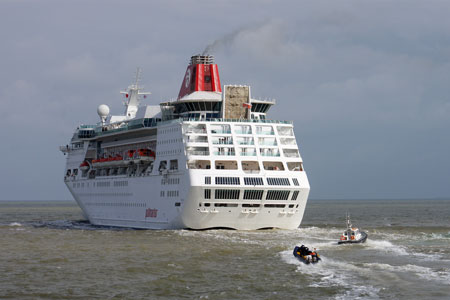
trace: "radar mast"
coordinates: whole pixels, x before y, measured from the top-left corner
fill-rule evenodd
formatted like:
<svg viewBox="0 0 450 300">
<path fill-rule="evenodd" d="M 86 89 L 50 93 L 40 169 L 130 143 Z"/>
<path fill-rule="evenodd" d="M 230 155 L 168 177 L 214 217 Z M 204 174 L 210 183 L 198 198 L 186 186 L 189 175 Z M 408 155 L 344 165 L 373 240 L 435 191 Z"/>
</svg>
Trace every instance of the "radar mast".
<svg viewBox="0 0 450 300">
<path fill-rule="evenodd" d="M 127 99 L 124 104 L 126 108 L 125 111 L 125 115 L 127 119 L 135 118 L 141 100 L 139 96 L 144 94 L 144 98 L 152 93 L 148 92 L 140 92 L 144 88 L 139 86 L 139 82 L 141 78 L 142 73 L 142 69 L 138 67 L 136 71 L 136 76 L 134 84 L 129 85 L 126 91 L 120 91 L 121 94 L 124 94 Z"/>
</svg>

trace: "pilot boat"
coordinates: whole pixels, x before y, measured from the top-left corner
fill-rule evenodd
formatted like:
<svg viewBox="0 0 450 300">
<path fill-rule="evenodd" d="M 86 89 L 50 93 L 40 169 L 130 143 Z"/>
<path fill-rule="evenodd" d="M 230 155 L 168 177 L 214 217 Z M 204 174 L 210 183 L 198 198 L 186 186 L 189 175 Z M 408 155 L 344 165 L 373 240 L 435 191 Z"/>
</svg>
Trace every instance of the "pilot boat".
<svg viewBox="0 0 450 300">
<path fill-rule="evenodd" d="M 343 233 L 340 238 L 340 239 L 337 244 L 347 244 L 360 243 L 364 243 L 367 239 L 368 236 L 367 233 L 360 231 L 359 228 L 353 227 L 350 221 L 350 217 L 348 213 L 347 215 L 347 228 Z"/>
</svg>

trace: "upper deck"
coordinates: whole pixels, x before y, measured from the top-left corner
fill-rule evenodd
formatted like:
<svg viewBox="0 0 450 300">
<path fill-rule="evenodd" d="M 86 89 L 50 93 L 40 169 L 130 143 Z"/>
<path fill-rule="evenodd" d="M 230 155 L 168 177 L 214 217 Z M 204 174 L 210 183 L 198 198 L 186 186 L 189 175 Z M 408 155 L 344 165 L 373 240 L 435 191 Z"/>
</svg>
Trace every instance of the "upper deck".
<svg viewBox="0 0 450 300">
<path fill-rule="evenodd" d="M 157 120 L 153 118 L 142 118 L 138 119 L 134 119 L 129 121 L 112 123 L 105 125 L 97 124 L 99 125 L 80 125 L 74 137 L 75 138 L 83 140 L 94 140 L 99 137 L 114 135 L 121 133 L 133 132 L 137 130 L 141 130 L 147 128 L 157 128 L 158 126 L 167 125 L 172 123 L 193 122 L 223 123 L 245 123 L 278 124 L 286 124 L 293 125 L 292 121 L 275 120 L 265 119 L 233 119 L 211 118 L 199 119 L 201 118 L 181 118 L 163 121 Z"/>
</svg>

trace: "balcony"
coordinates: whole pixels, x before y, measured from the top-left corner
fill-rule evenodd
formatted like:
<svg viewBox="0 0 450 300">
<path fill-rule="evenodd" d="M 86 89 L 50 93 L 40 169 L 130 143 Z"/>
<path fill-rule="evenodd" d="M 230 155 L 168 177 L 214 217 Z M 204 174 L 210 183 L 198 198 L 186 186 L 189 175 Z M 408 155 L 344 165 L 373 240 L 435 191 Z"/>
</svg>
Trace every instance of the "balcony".
<svg viewBox="0 0 450 300">
<path fill-rule="evenodd" d="M 281 126 L 277 126 L 277 130 L 279 135 L 282 136 L 294 136 L 293 132 L 293 128 L 291 127 Z"/>
<path fill-rule="evenodd" d="M 212 143 L 218 145 L 232 145 L 233 143 L 233 139 L 230 137 L 219 137 L 221 138 L 216 138 L 212 139 Z"/>
<path fill-rule="evenodd" d="M 261 153 L 260 155 L 262 156 L 271 157 L 280 157 L 280 153 Z"/>
<path fill-rule="evenodd" d="M 187 151 L 187 155 L 190 156 L 196 156 L 194 155 L 201 156 L 210 156 L 209 151 Z"/>
<path fill-rule="evenodd" d="M 188 147 L 186 150 L 186 154 L 189 156 L 208 156 L 210 155 L 209 148 L 207 147 Z"/>
<path fill-rule="evenodd" d="M 240 156 L 256 156 L 256 152 L 242 152 L 241 151 Z"/>
<path fill-rule="evenodd" d="M 254 141 L 253 138 L 237 138 L 236 142 L 237 142 L 238 145 L 254 145 Z"/>
<path fill-rule="evenodd" d="M 187 143 L 207 143 L 208 141 L 208 140 L 207 136 L 188 136 L 186 140 Z"/>
<path fill-rule="evenodd" d="M 252 134 L 251 130 L 235 130 L 235 133 L 238 134 L 243 134 L 247 135 L 248 134 Z"/>
<path fill-rule="evenodd" d="M 231 130 L 224 130 L 216 129 L 212 129 L 211 132 L 213 134 L 231 134 Z"/>
<path fill-rule="evenodd" d="M 259 141 L 259 145 L 272 146 L 277 146 L 277 142 L 273 137 L 271 140 L 267 140 L 261 139 Z"/>
<path fill-rule="evenodd" d="M 280 143 L 281 145 L 296 146 L 297 144 L 295 140 L 295 138 L 280 138 Z"/>
<path fill-rule="evenodd" d="M 299 153 L 297 149 L 283 149 L 283 153 L 285 157 L 293 158 L 297 158 L 300 157 Z"/>
<path fill-rule="evenodd" d="M 257 131 L 256 134 L 261 135 L 274 135 L 274 131 Z"/>
</svg>

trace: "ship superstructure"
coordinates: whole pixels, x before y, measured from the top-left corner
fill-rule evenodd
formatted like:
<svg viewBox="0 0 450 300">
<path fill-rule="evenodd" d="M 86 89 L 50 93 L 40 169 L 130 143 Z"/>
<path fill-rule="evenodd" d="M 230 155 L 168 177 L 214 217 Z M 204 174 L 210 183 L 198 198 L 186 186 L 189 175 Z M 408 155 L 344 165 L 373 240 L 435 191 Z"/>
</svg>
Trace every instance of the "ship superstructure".
<svg viewBox="0 0 450 300">
<path fill-rule="evenodd" d="M 139 85 L 140 73 L 138 69 L 135 83 L 122 92 L 126 98 L 124 115 L 110 115 L 107 105 L 100 105 L 98 111 L 101 121 L 95 125 L 80 125 L 76 130 L 69 144 L 61 147 L 67 159 L 64 181 L 86 217 L 92 224 L 101 225 L 156 229 L 189 228 L 193 229 L 228 228 L 247 230 L 270 228 L 295 229 L 301 224 L 310 188 L 294 134 L 292 122 L 266 119 L 266 113 L 276 101 L 253 99 L 249 86 L 227 85 L 221 86 L 218 68 L 212 56 L 206 55 L 192 56 L 185 74 L 177 99 L 154 105 L 140 105 L 141 98 L 147 96 Z"/>
</svg>

